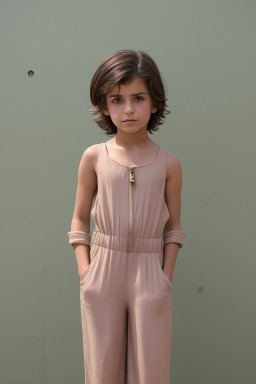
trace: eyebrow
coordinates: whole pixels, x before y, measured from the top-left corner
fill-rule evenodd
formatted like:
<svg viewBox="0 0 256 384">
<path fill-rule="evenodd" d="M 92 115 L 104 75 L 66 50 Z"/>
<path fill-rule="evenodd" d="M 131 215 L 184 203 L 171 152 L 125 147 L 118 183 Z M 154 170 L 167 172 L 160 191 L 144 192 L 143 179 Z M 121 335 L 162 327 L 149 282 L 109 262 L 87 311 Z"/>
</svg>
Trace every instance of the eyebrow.
<svg viewBox="0 0 256 384">
<path fill-rule="evenodd" d="M 130 95 L 133 96 L 137 96 L 143 94 L 147 95 L 147 93 L 145 92 L 140 92 L 138 93 Z M 114 94 L 116 95 L 110 95 L 109 98 L 114 97 L 119 97 L 124 95 L 118 94 Z"/>
</svg>

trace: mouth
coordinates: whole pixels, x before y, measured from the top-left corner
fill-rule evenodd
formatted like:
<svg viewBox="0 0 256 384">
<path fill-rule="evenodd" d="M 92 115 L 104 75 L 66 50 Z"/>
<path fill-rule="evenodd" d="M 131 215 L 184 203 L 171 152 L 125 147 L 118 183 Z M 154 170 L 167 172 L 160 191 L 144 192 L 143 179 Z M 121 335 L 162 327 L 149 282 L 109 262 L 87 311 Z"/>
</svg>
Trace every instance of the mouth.
<svg viewBox="0 0 256 384">
<path fill-rule="evenodd" d="M 133 122 L 137 120 L 132 119 L 127 119 L 122 122 Z"/>
</svg>

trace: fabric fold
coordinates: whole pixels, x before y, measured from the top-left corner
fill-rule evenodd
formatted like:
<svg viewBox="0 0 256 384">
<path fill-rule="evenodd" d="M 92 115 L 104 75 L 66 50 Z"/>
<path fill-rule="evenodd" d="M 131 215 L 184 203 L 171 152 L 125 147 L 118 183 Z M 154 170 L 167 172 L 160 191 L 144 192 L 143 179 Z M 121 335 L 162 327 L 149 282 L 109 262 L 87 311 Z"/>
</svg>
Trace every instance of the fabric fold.
<svg viewBox="0 0 256 384">
<path fill-rule="evenodd" d="M 171 242 L 179 243 L 179 247 L 182 248 L 184 244 L 185 234 L 183 231 L 179 230 L 172 230 L 163 234 L 163 245 L 167 244 L 168 243 L 173 243 Z"/>
<path fill-rule="evenodd" d="M 69 238 L 69 244 L 80 243 L 85 244 L 90 246 L 91 242 L 91 235 L 85 232 L 81 231 L 71 231 L 67 233 L 67 234 Z"/>
</svg>

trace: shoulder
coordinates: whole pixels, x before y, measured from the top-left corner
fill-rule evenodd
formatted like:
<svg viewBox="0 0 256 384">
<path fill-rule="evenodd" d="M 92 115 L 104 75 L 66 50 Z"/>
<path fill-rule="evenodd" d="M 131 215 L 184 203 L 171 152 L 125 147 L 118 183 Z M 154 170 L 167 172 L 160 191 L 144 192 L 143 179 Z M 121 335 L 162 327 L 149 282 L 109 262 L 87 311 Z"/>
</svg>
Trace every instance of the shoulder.
<svg viewBox="0 0 256 384">
<path fill-rule="evenodd" d="M 96 166 L 98 161 L 99 149 L 100 144 L 95 144 L 86 148 L 83 153 L 81 159 L 80 164 L 80 168 L 86 169 L 89 171 L 93 170 L 96 171 Z"/>
<path fill-rule="evenodd" d="M 177 178 L 181 179 L 182 175 L 181 164 L 179 159 L 178 156 L 173 153 L 166 150 L 166 173 L 167 179 L 175 178 L 176 180 Z"/>
</svg>

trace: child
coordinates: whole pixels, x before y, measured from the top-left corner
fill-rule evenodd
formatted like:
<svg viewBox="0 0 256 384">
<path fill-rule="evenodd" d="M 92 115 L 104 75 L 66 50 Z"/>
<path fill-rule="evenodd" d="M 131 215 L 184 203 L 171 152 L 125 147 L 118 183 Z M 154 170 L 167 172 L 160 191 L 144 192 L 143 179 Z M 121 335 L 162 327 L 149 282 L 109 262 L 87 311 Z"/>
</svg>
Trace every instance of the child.
<svg viewBox="0 0 256 384">
<path fill-rule="evenodd" d="M 114 137 L 106 142 L 91 146 L 84 151 L 79 167 L 77 193 L 68 244 L 73 244 L 77 260 L 80 282 L 80 292 L 85 378 L 85 384 L 169 384 L 172 323 L 172 316 L 170 295 L 173 270 L 179 248 L 183 246 L 185 235 L 180 226 L 181 192 L 182 179 L 180 162 L 176 156 L 156 144 L 146 134 L 158 130 L 157 126 L 163 123 L 167 109 L 164 88 L 158 68 L 150 56 L 141 51 L 124 50 L 114 53 L 104 60 L 92 78 L 90 90 L 91 103 L 96 107 L 90 110 L 97 125 Z M 92 236 L 93 244 L 91 248 L 90 223 L 90 212 L 96 225 Z M 91 207 L 94 196 L 96 196 L 93 210 Z"/>
</svg>

